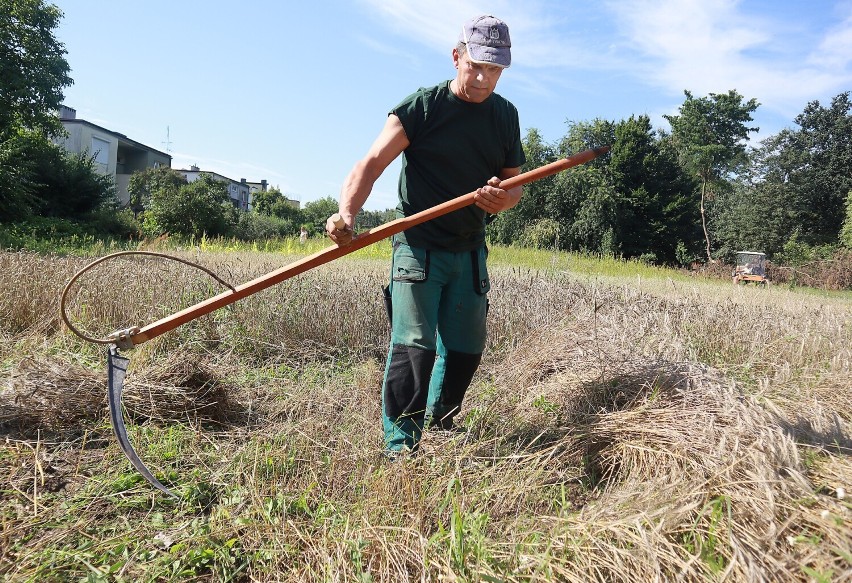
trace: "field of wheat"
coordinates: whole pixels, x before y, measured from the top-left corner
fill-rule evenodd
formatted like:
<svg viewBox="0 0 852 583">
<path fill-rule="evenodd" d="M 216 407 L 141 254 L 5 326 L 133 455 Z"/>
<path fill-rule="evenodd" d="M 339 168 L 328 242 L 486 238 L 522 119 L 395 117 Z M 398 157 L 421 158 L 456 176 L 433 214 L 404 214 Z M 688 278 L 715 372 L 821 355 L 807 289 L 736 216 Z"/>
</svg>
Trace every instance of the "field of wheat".
<svg viewBox="0 0 852 583">
<path fill-rule="evenodd" d="M 380 297 L 389 266 L 382 252 L 346 258 L 306 273 L 183 326 L 125 353 L 131 360 L 123 402 L 131 440 L 148 467 L 181 498 L 174 501 L 151 488 L 132 468 L 113 437 L 108 420 L 104 347 L 82 341 L 61 323 L 57 299 L 67 280 L 90 259 L 0 251 L 0 581 L 470 581 L 852 581 L 852 334 L 852 297 L 776 286 L 760 290 L 658 270 L 555 254 L 528 254 L 496 249 L 492 255 L 488 348 L 460 415 L 463 432 L 426 432 L 419 454 L 391 462 L 381 455 L 380 388 L 389 330 Z M 82 277 L 66 307 L 73 323 L 93 336 L 148 323 L 223 291 L 216 281 L 187 265 L 146 257 L 125 257 L 103 264 Z M 201 264 L 233 284 L 241 284 L 295 259 L 280 253 L 179 250 L 170 253 Z"/>
</svg>

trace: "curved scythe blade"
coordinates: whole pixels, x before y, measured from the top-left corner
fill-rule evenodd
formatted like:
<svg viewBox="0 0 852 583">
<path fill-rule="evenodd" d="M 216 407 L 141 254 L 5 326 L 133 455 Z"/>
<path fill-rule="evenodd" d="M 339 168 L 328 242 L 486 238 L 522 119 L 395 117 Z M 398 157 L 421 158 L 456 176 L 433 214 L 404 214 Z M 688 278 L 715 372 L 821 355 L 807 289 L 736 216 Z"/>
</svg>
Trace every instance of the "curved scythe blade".
<svg viewBox="0 0 852 583">
<path fill-rule="evenodd" d="M 161 491 L 177 499 L 180 498 L 160 482 L 148 469 L 137 455 L 129 440 L 123 418 L 121 408 L 122 391 L 129 359 L 120 355 L 116 345 L 112 344 L 109 348 L 107 361 L 108 367 L 108 399 L 111 423 L 122 450 L 133 466 L 148 482 Z"/>
</svg>

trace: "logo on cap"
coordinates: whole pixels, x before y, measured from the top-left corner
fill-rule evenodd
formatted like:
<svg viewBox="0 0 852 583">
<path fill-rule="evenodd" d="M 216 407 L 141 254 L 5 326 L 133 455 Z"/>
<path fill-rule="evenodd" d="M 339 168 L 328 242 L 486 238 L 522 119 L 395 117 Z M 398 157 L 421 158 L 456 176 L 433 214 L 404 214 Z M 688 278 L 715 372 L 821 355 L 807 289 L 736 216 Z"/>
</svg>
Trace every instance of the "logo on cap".
<svg viewBox="0 0 852 583">
<path fill-rule="evenodd" d="M 499 40 L 500 36 L 499 28 L 495 27 L 491 27 L 490 30 L 489 35 L 492 40 Z"/>
</svg>

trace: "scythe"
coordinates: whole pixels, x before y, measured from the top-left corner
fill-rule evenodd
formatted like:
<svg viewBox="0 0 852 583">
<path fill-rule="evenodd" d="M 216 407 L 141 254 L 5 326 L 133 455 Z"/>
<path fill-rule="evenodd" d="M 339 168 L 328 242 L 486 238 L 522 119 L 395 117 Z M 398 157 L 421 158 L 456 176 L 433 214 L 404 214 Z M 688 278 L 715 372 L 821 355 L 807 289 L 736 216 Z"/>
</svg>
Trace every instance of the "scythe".
<svg viewBox="0 0 852 583">
<path fill-rule="evenodd" d="M 66 285 L 60 299 L 61 317 L 70 330 L 86 340 L 107 345 L 108 397 L 111 423 L 122 450 L 133 466 L 148 482 L 161 491 L 175 498 L 179 497 L 159 481 L 148 469 L 136 453 L 128 437 L 121 410 L 122 390 L 129 359 L 120 354 L 120 350 L 128 350 L 186 323 L 283 281 L 360 249 L 414 226 L 468 206 L 474 203 L 476 190 L 410 216 L 397 219 L 357 235 L 348 246 L 334 245 L 241 285 L 234 287 L 223 281 L 210 271 L 189 262 L 157 253 L 125 251 L 105 256 L 89 264 L 72 277 Z M 168 257 L 201 269 L 230 289 L 215 296 L 147 325 L 119 330 L 102 339 L 91 338 L 79 331 L 70 321 L 65 311 L 65 304 L 72 285 L 84 273 L 96 265 L 117 256 L 137 253 Z M 521 186 L 588 162 L 609 151 L 609 146 L 601 146 L 551 163 L 502 181 L 500 187 L 507 190 Z"/>
</svg>

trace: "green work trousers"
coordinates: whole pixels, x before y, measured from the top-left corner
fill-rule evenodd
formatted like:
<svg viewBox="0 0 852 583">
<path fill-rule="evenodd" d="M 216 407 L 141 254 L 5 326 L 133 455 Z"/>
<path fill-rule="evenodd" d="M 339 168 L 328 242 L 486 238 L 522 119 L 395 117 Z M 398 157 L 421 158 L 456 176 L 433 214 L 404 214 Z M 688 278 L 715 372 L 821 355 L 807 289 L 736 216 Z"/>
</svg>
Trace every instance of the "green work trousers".
<svg viewBox="0 0 852 583">
<path fill-rule="evenodd" d="M 487 251 L 484 247 L 473 251 L 456 252 L 428 250 L 396 242 L 394 248 L 390 288 L 390 310 L 392 333 L 383 386 L 383 423 L 385 446 L 388 451 L 414 450 L 420 439 L 424 426 L 451 430 L 454 416 L 459 412 L 465 393 L 480 362 L 486 339 L 487 293 L 490 287 L 486 264 Z"/>
</svg>

